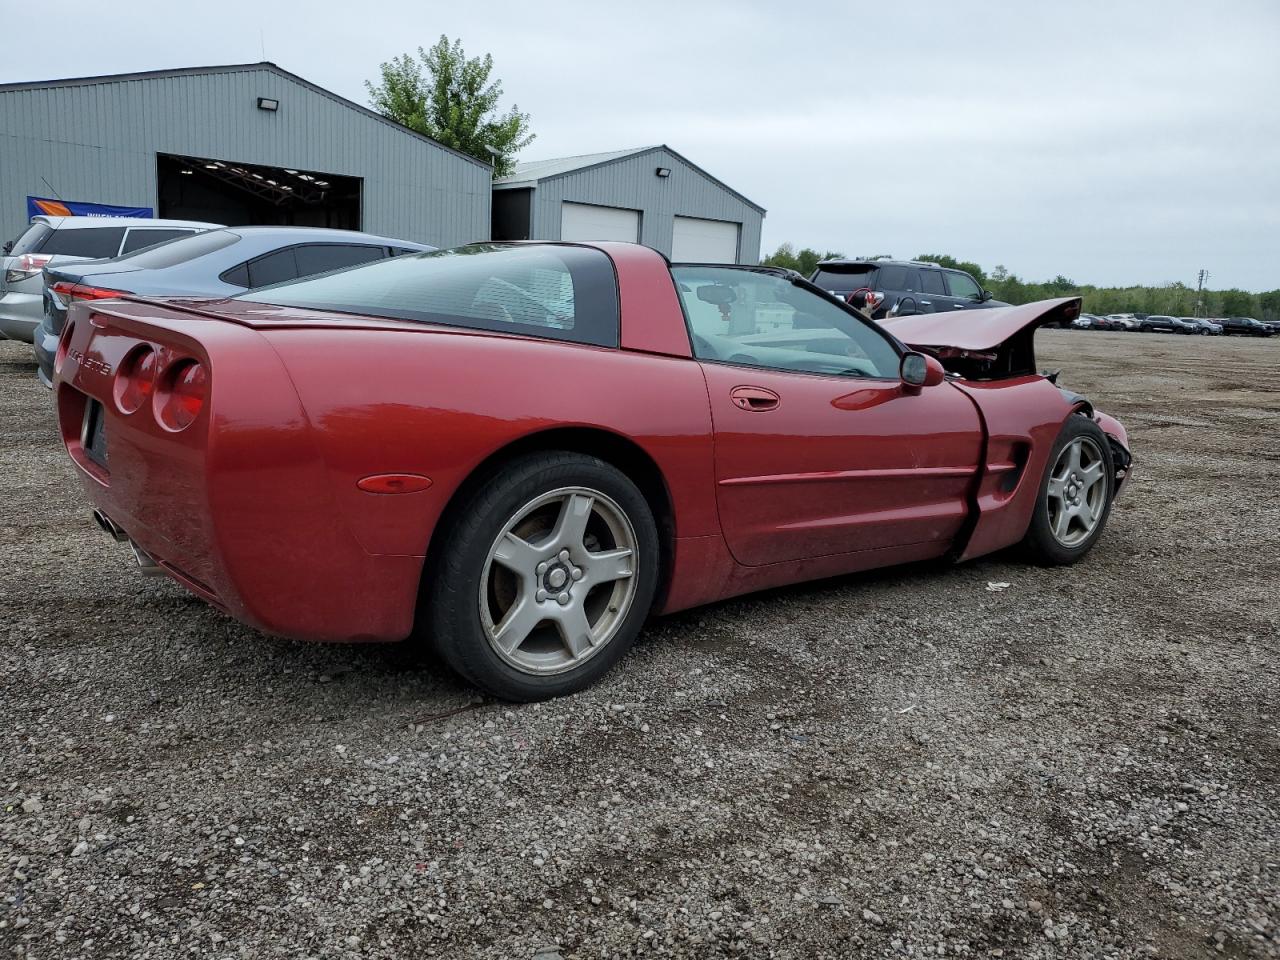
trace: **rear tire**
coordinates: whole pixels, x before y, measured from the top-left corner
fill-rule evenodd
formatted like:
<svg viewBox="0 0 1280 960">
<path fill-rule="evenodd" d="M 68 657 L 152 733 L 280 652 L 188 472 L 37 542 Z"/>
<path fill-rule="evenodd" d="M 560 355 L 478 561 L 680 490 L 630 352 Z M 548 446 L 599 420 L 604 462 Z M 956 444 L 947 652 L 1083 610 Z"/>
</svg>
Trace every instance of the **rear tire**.
<svg viewBox="0 0 1280 960">
<path fill-rule="evenodd" d="M 507 464 L 476 487 L 458 510 L 434 553 L 425 592 L 432 640 L 443 659 L 463 677 L 497 698 L 524 703 L 575 693 L 601 678 L 630 648 L 650 612 L 659 576 L 659 538 L 653 514 L 642 492 L 620 471 L 598 458 L 570 452 L 548 452 L 528 455 Z"/>
<path fill-rule="evenodd" d="M 1039 490 L 1036 506 L 1022 544 L 1023 551 L 1031 561 L 1043 565 L 1070 565 L 1083 558 L 1096 543 L 1109 517 L 1115 485 L 1115 469 L 1109 442 L 1103 430 L 1093 421 L 1082 415 L 1071 415 L 1064 424 L 1051 452 Z"/>
</svg>

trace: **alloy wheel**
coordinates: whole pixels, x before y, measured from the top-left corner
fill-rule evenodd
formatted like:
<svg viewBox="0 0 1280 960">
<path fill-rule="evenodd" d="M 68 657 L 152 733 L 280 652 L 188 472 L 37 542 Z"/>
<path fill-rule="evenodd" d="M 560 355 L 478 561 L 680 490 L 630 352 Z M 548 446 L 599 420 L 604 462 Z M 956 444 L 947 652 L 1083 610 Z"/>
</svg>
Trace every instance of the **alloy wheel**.
<svg viewBox="0 0 1280 960">
<path fill-rule="evenodd" d="M 1050 530 L 1055 540 L 1065 547 L 1076 547 L 1088 539 L 1103 519 L 1109 494 L 1105 460 L 1097 443 L 1090 437 L 1078 436 L 1060 452 L 1049 479 L 1046 494 Z"/>
<path fill-rule="evenodd" d="M 519 671 L 542 676 L 573 670 L 605 647 L 622 626 L 635 599 L 638 541 L 633 526 L 620 506 L 600 491 L 582 487 L 565 487 L 540 495 L 516 511 L 490 546 L 480 584 L 478 600 L 481 623 L 491 648 L 502 660 Z"/>
</svg>

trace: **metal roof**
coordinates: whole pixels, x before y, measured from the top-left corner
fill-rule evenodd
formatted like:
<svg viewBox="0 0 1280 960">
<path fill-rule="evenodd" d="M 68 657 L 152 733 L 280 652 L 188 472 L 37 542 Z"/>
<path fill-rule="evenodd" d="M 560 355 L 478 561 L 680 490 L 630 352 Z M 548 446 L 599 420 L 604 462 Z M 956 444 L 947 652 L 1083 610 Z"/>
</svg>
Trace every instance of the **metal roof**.
<svg viewBox="0 0 1280 960">
<path fill-rule="evenodd" d="M 514 174 L 495 180 L 495 184 L 535 183 L 540 180 L 553 178 L 652 150 L 662 148 L 658 146 L 647 146 L 636 148 L 520 163 L 515 164 Z"/>
<path fill-rule="evenodd" d="M 521 163 L 517 163 L 511 175 L 494 180 L 493 189 L 510 189 L 534 187 L 541 181 L 554 179 L 650 152 L 664 151 L 670 154 L 711 182 L 763 214 L 765 209 L 742 195 L 665 144 L 660 144 L 620 150 Z"/>
<path fill-rule="evenodd" d="M 409 128 L 362 105 L 336 94 L 284 69 L 269 60 L 261 62 L 181 68 L 95 76 L 0 84 L 0 92 L 20 91 L 152 79 L 265 70 L 275 73 L 339 104 L 374 118 L 408 135 L 428 143 L 479 166 L 489 168 L 491 164 L 459 151 Z"/>
</svg>

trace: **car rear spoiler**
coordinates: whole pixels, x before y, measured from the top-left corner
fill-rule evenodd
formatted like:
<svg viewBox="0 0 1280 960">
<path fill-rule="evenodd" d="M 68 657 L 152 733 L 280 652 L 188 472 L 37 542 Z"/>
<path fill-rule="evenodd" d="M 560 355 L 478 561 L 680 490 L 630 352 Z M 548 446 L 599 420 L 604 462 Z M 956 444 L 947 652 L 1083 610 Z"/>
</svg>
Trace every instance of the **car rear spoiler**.
<svg viewBox="0 0 1280 960">
<path fill-rule="evenodd" d="M 1050 323 L 1069 323 L 1081 314 L 1082 298 L 1073 297 L 1035 302 L 1019 306 L 890 317 L 880 322 L 885 328 L 907 346 L 937 357 L 948 371 L 971 380 L 1000 379 L 1036 373 L 1033 342 L 1035 329 Z"/>
</svg>

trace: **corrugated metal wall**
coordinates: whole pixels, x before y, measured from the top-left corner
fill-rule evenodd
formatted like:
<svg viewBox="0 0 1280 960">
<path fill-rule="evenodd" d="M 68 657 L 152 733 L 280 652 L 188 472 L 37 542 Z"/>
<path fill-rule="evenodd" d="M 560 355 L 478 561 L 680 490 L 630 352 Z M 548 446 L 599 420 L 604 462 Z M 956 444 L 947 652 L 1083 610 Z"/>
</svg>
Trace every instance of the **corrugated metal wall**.
<svg viewBox="0 0 1280 960">
<path fill-rule="evenodd" d="M 758 263 L 763 214 L 680 158 L 665 150 L 653 150 L 603 165 L 539 182 L 533 193 L 532 238 L 560 240 L 562 202 L 569 201 L 641 210 L 641 242 L 670 256 L 675 216 L 685 216 L 741 223 L 738 263 Z M 672 170 L 667 178 L 655 176 L 658 166 Z"/>
<path fill-rule="evenodd" d="M 168 153 L 362 177 L 362 230 L 446 247 L 490 237 L 491 170 L 401 130 L 268 67 L 252 67 L 225 72 L 196 73 L 0 91 L 0 238 L 13 238 L 26 222 L 25 197 L 52 195 L 43 176 L 63 199 L 157 208 L 156 153 Z M 278 98 L 281 107 L 274 113 L 257 109 L 257 97 Z"/>
</svg>

